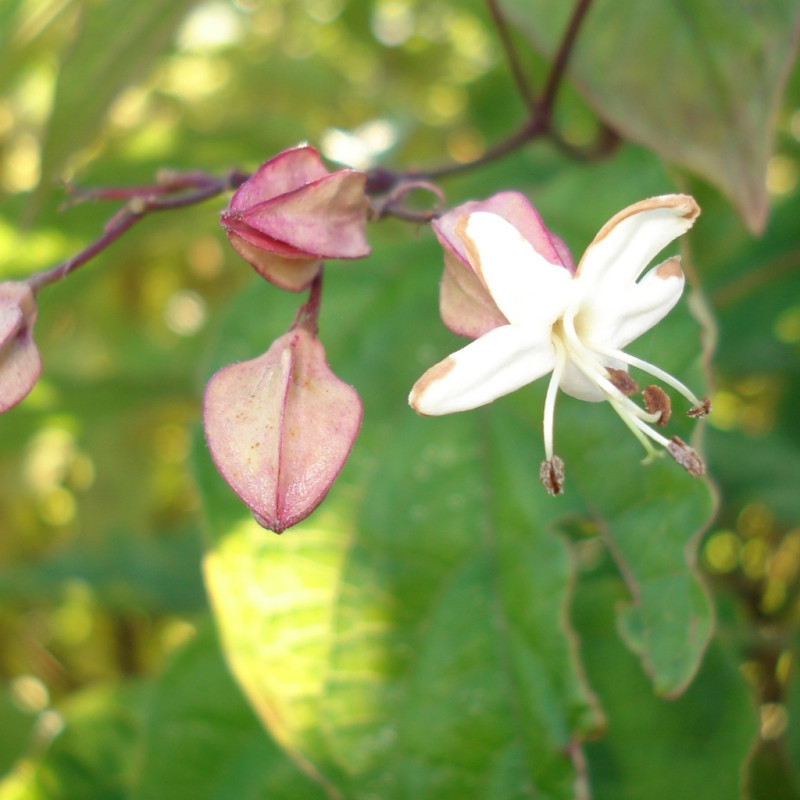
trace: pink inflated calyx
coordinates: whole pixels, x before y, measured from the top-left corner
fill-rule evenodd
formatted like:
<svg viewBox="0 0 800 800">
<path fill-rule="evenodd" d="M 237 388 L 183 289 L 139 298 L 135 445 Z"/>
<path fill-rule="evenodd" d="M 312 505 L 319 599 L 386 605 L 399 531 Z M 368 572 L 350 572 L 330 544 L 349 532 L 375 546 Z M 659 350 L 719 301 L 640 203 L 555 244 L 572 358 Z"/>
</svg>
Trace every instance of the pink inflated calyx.
<svg viewBox="0 0 800 800">
<path fill-rule="evenodd" d="M 0 413 L 10 409 L 24 399 L 34 386 L 41 373 L 41 359 L 33 339 L 33 328 L 37 314 L 35 298 L 31 289 L 26 283 L 9 281 L 0 283 Z"/>
<path fill-rule="evenodd" d="M 445 325 L 456 334 L 476 339 L 490 330 L 508 323 L 470 261 L 466 246 L 456 230 L 460 220 L 467 215 L 479 211 L 494 213 L 512 224 L 548 262 L 562 266 L 572 274 L 576 270 L 568 247 L 562 240 L 546 228 L 539 214 L 527 198 L 518 192 L 505 191 L 481 201 L 469 201 L 450 210 L 432 222 L 432 228 L 443 248 L 445 267 L 440 287 L 440 314 Z"/>
<path fill-rule="evenodd" d="M 315 148 L 308 146 L 300 146 L 280 153 L 262 165 L 234 194 L 227 209 L 222 213 L 221 222 L 234 249 L 267 280 L 284 289 L 299 291 L 308 287 L 318 273 L 325 259 L 353 259 L 365 257 L 370 252 L 364 233 L 367 219 L 368 203 L 365 191 L 366 173 L 348 169 L 328 172 Z"/>
<path fill-rule="evenodd" d="M 308 516 L 324 498 L 345 462 L 358 432 L 362 417 L 362 404 L 355 390 L 336 376 L 327 364 L 323 347 L 317 338 L 315 326 L 301 323 L 275 341 L 265 354 L 257 358 L 225 367 L 212 377 L 205 391 L 203 416 L 207 442 L 216 467 L 233 490 L 249 508 L 260 525 L 279 534 Z"/>
</svg>

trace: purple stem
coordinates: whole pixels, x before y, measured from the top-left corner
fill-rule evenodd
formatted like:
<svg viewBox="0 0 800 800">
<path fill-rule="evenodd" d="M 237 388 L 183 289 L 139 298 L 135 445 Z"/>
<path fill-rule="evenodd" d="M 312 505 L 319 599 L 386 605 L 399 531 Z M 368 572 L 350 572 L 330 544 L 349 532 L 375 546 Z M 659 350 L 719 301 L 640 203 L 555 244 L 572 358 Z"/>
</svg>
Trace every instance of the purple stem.
<svg viewBox="0 0 800 800">
<path fill-rule="evenodd" d="M 516 150 L 531 140 L 551 132 L 552 114 L 554 103 L 579 31 L 591 4 L 592 0 L 578 0 L 576 4 L 553 62 L 540 98 L 528 100 L 527 84 L 521 74 L 515 56 L 509 55 L 511 68 L 519 89 L 531 109 L 531 115 L 522 127 L 508 138 L 496 144 L 477 159 L 466 163 L 450 164 L 435 168 L 395 176 L 397 180 L 405 177 L 431 179 L 437 179 L 465 172 L 492 162 Z M 505 21 L 495 5 L 494 0 L 490 0 L 490 7 L 496 25 L 499 18 L 502 22 L 498 29 L 508 56 L 510 44 L 506 45 L 507 35 Z"/>
<path fill-rule="evenodd" d="M 217 178 L 199 173 L 188 173 L 156 187 L 140 187 L 136 189 L 98 189 L 91 195 L 105 200 L 121 196 L 119 192 L 125 192 L 125 196 L 130 198 L 127 204 L 108 221 L 101 236 L 80 252 L 63 262 L 29 277 L 26 281 L 33 291 L 37 292 L 43 287 L 62 279 L 100 253 L 134 225 L 150 213 L 175 209 L 197 204 L 239 186 L 249 176 L 238 171 L 231 171 L 221 178 Z M 176 197 L 163 197 L 164 192 L 184 192 Z M 186 188 L 194 188 L 196 191 L 186 192 Z"/>
<path fill-rule="evenodd" d="M 321 268 L 313 280 L 310 287 L 308 300 L 299 309 L 290 330 L 302 327 L 309 331 L 313 337 L 318 333 L 318 317 L 320 309 L 323 275 L 323 268 Z"/>
<path fill-rule="evenodd" d="M 487 5 L 502 45 L 518 91 L 525 103 L 530 113 L 536 113 L 536 99 L 522 68 L 512 41 L 510 29 L 505 17 L 496 0 L 487 0 Z"/>
</svg>

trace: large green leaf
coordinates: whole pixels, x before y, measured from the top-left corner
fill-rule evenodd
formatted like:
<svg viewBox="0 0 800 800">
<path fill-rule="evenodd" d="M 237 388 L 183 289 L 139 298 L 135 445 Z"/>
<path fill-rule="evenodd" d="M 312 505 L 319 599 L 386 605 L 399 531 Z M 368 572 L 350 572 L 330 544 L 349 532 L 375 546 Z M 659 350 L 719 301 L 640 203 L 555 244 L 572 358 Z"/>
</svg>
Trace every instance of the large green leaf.
<svg viewBox="0 0 800 800">
<path fill-rule="evenodd" d="M 575 602 L 576 625 L 581 634 L 589 677 L 603 698 L 608 717 L 607 735 L 600 741 L 590 743 L 586 748 L 596 800 L 647 800 L 664 797 L 701 797 L 705 800 L 732 800 L 740 796 L 739 788 L 742 781 L 742 763 L 751 747 L 757 722 L 745 680 L 738 671 L 734 653 L 717 642 L 713 642 L 696 680 L 683 697 L 674 702 L 654 697 L 635 663 L 615 639 L 609 605 L 624 589 L 602 569 L 580 585 Z"/>
<path fill-rule="evenodd" d="M 225 664 L 213 628 L 205 627 L 177 656 L 156 685 L 146 711 L 143 732 L 143 757 L 138 769 L 134 800 L 161 800 L 168 797 L 204 800 L 318 800 L 324 796 L 270 740 L 232 680 Z"/>
<path fill-rule="evenodd" d="M 424 421 L 411 418 L 382 433 L 377 451 L 391 452 L 391 457 L 360 466 L 371 475 L 360 502 L 346 472 L 340 491 L 314 519 L 279 539 L 244 520 L 226 526 L 217 512 L 211 524 L 224 535 L 206 562 L 209 587 L 231 663 L 256 709 L 286 747 L 307 757 L 346 797 L 515 797 L 539 791 L 545 797 L 571 798 L 574 775 L 566 750 L 600 722 L 579 674 L 564 620 L 571 568 L 565 545 L 548 530 L 554 511 L 542 493 L 531 494 L 525 480 L 505 465 L 529 455 L 513 431 L 491 419 L 454 418 L 439 437 L 424 431 Z M 489 454 L 479 445 L 482 436 L 491 441 Z"/>
<path fill-rule="evenodd" d="M 569 65 L 570 74 L 590 105 L 625 138 L 643 144 L 667 160 L 699 174 L 723 190 L 753 230 L 762 230 L 767 216 L 766 166 L 771 152 L 775 112 L 784 81 L 795 55 L 800 9 L 795 0 L 719 2 L 715 0 L 672 0 L 648 4 L 635 0 L 598 1 L 591 6 Z M 566 27 L 573 4 L 533 0 L 504 0 L 504 4 L 536 49 L 552 58 Z"/>
</svg>

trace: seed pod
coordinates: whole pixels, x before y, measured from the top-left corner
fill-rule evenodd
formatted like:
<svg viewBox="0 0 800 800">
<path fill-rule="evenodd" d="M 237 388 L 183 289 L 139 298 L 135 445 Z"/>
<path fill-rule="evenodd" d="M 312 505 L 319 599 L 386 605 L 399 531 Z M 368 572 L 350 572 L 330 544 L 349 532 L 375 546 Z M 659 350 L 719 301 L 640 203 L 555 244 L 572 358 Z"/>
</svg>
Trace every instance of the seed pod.
<svg viewBox="0 0 800 800">
<path fill-rule="evenodd" d="M 308 516 L 324 498 L 344 464 L 358 432 L 362 416 L 362 405 L 356 391 L 333 374 L 326 361 L 323 346 L 306 328 L 297 327 L 276 340 L 265 354 L 255 359 L 224 367 L 211 378 L 204 396 L 204 427 L 212 458 L 224 479 L 249 508 L 260 525 L 279 533 Z"/>
<path fill-rule="evenodd" d="M 33 328 L 37 314 L 35 299 L 30 287 L 26 283 L 9 281 L 0 283 L 0 412 L 4 412 L 19 403 L 31 390 L 41 374 L 41 359 L 33 339 Z"/>
</svg>

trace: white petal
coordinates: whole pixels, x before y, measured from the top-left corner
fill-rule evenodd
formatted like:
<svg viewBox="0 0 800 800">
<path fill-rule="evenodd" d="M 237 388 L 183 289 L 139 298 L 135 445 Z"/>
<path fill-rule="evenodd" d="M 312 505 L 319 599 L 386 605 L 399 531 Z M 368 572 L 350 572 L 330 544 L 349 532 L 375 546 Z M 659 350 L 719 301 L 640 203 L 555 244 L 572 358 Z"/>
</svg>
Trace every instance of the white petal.
<svg viewBox="0 0 800 800">
<path fill-rule="evenodd" d="M 662 263 L 648 272 L 633 288 L 627 295 L 620 311 L 620 325 L 613 343 L 616 348 L 621 348 L 634 340 L 661 321 L 677 303 L 682 294 L 685 282 L 684 274 L 680 267 L 680 258 L 672 258 Z"/>
<path fill-rule="evenodd" d="M 475 212 L 468 215 L 454 229 L 464 243 L 472 266 L 485 283 L 498 307 L 512 324 L 552 324 L 564 311 L 571 295 L 573 279 L 571 273 L 563 266 L 550 263 L 536 251 L 515 227 L 498 215 L 487 212 Z"/>
<path fill-rule="evenodd" d="M 685 195 L 664 195 L 639 202 L 621 211 L 605 224 L 587 249 L 577 268 L 577 277 L 584 288 L 584 295 L 602 293 L 603 302 L 628 290 L 649 263 L 664 247 L 691 227 L 701 210 L 692 197 Z"/>
<path fill-rule="evenodd" d="M 567 361 L 559 386 L 564 393 L 583 401 L 592 402 L 599 402 L 607 399 L 606 394 L 602 391 L 597 383 L 588 377 L 571 361 Z M 610 366 L 615 368 L 626 367 L 622 363 L 611 359 L 605 358 L 597 360 L 604 366 Z"/>
<path fill-rule="evenodd" d="M 409 403 L 419 414 L 435 416 L 472 409 L 484 405 L 533 381 L 552 370 L 555 359 L 548 328 L 505 325 L 492 330 L 431 368 L 416 382 L 409 395 Z"/>
<path fill-rule="evenodd" d="M 585 341 L 590 348 L 600 351 L 618 349 L 630 343 L 663 319 L 678 301 L 683 291 L 685 280 L 679 257 L 673 257 L 653 268 L 637 283 L 632 286 L 618 299 L 613 308 L 603 304 L 585 304 L 581 312 L 581 324 L 586 332 Z"/>
</svg>

